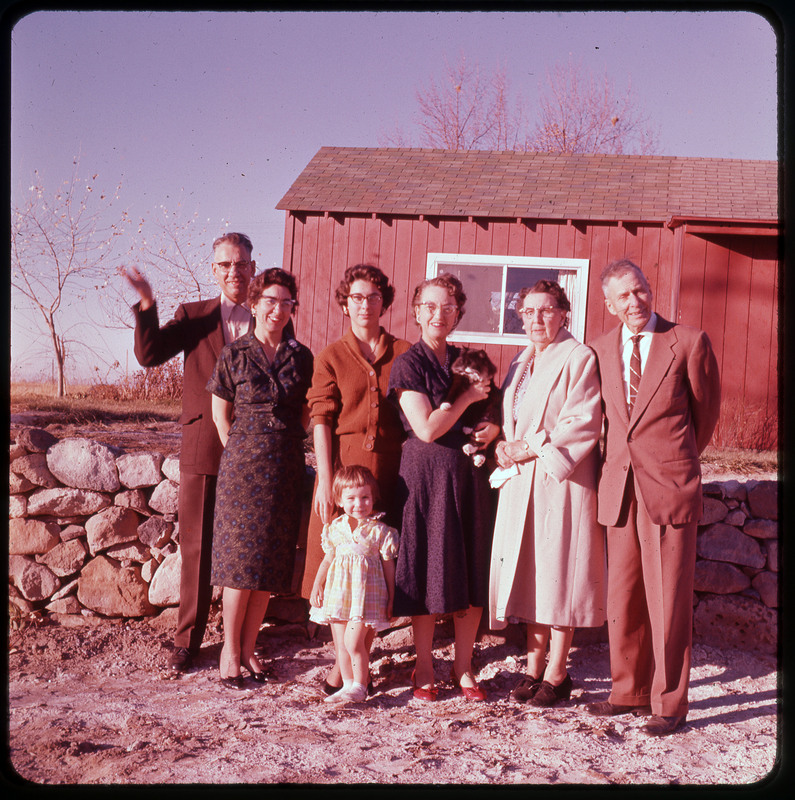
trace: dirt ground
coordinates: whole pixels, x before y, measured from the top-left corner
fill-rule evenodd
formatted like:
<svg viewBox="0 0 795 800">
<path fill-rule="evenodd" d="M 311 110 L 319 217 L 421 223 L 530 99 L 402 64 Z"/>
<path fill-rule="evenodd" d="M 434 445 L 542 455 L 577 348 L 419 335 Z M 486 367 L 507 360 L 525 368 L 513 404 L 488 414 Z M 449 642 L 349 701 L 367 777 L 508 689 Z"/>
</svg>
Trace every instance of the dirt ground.
<svg viewBox="0 0 795 800">
<path fill-rule="evenodd" d="M 130 621 L 72 617 L 11 631 L 9 640 L 10 780 L 18 789 L 37 784 L 464 784 L 495 787 L 501 785 L 750 785 L 775 776 L 779 756 L 777 669 L 772 656 L 695 645 L 690 696 L 691 708 L 685 728 L 670 737 L 652 740 L 640 731 L 644 719 L 627 715 L 604 720 L 586 714 L 584 703 L 605 697 L 610 687 L 607 645 L 591 644 L 574 649 L 569 663 L 575 689 L 570 703 L 545 710 L 514 704 L 507 696 L 522 665 L 519 645 L 488 634 L 477 644 L 478 679 L 488 692 L 488 702 L 472 704 L 443 683 L 436 704 L 414 700 L 409 687 L 413 656 L 406 628 L 376 639 L 371 662 L 376 692 L 366 702 L 335 708 L 323 703 L 320 683 L 333 661 L 332 646 L 323 632 L 311 640 L 301 624 L 272 624 L 264 627 L 258 640 L 264 659 L 275 671 L 279 682 L 260 686 L 247 679 L 243 691 L 224 688 L 216 678 L 222 634 L 216 611 L 197 664 L 181 678 L 170 680 L 164 670 L 176 616 L 171 608 L 155 619 Z M 453 646 L 449 622 L 438 624 L 435 649 L 437 680 L 449 674 Z"/>
<path fill-rule="evenodd" d="M 507 696 L 523 666 L 519 637 L 482 634 L 476 653 L 477 676 L 489 695 L 487 703 L 469 703 L 444 682 L 452 661 L 452 629 L 448 619 L 438 623 L 435 652 L 439 699 L 435 704 L 414 700 L 410 688 L 413 653 L 409 630 L 401 627 L 376 639 L 371 662 L 376 692 L 365 702 L 337 708 L 323 703 L 320 684 L 334 658 L 326 628 L 308 631 L 304 625 L 268 622 L 258 640 L 263 660 L 273 668 L 279 682 L 259 686 L 248 679 L 242 692 L 225 688 L 216 679 L 222 636 L 219 611 L 216 606 L 195 668 L 176 680 L 164 672 L 177 615 L 173 608 L 145 621 L 66 616 L 35 621 L 10 619 L 8 667 L 9 733 L 4 784 L 21 797 L 46 785 L 277 784 L 293 788 L 327 784 L 379 784 L 393 789 L 405 784 L 466 785 L 485 789 L 511 785 L 608 787 L 622 784 L 744 787 L 768 794 L 780 784 L 780 697 L 776 659 L 762 653 L 694 646 L 689 715 L 685 728 L 670 737 L 652 740 L 640 731 L 645 720 L 628 715 L 603 720 L 586 714 L 584 704 L 607 696 L 610 684 L 607 644 L 585 644 L 572 650 L 569 671 L 575 684 L 571 702 L 546 710 L 514 704 Z M 169 423 L 154 423 L 151 430 L 109 430 L 104 440 L 132 450 L 171 443 Z M 88 435 L 89 431 L 50 426 L 55 435 Z"/>
</svg>

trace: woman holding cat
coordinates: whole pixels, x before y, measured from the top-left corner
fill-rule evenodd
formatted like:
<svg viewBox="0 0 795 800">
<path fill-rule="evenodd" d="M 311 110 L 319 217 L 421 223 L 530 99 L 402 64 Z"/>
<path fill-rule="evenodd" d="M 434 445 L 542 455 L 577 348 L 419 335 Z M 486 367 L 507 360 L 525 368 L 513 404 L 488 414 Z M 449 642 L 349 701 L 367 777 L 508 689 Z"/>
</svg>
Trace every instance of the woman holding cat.
<svg viewBox="0 0 795 800">
<path fill-rule="evenodd" d="M 447 408 L 441 408 L 451 384 L 450 366 L 460 351 L 446 340 L 463 315 L 466 298 L 459 280 L 447 274 L 423 281 L 415 291 L 412 303 L 421 339 L 395 361 L 389 380 L 389 397 L 396 402 L 407 437 L 401 456 L 399 487 L 402 512 L 394 605 L 394 616 L 411 616 L 417 662 L 412 678 L 415 698 L 435 701 L 437 694 L 431 650 L 437 614 L 453 612 L 455 631 L 455 658 L 450 679 L 468 699 L 481 700 L 485 698 L 472 673 L 472 656 L 480 618 L 488 593 L 488 561 L 492 528 L 492 501 L 487 476 L 461 449 L 468 439 L 462 428 L 461 416 L 470 405 L 491 397 L 489 409 L 473 435 L 479 444 L 486 445 L 498 435 L 498 394 L 492 383 L 474 382 Z"/>
<path fill-rule="evenodd" d="M 395 407 L 385 399 L 391 369 L 397 356 L 409 349 L 410 343 L 390 335 L 381 325 L 380 319 L 393 302 L 395 291 L 384 272 L 369 264 L 358 264 L 347 268 L 336 291 L 336 300 L 351 326 L 342 338 L 323 349 L 315 358 L 312 384 L 307 397 L 312 420 L 317 475 L 307 536 L 307 546 L 301 595 L 310 600 L 315 575 L 325 556 L 320 542 L 323 525 L 332 521 L 335 509 L 332 497 L 332 484 L 335 471 L 342 466 L 362 465 L 368 468 L 378 481 L 381 500 L 380 510 L 387 512 L 385 523 L 395 525 L 394 497 L 404 433 Z M 323 684 L 324 693 L 331 695 L 343 686 L 339 666 L 336 662 Z M 370 635 L 367 642 L 368 650 L 374 638 Z"/>
<path fill-rule="evenodd" d="M 509 621 L 527 623 L 527 671 L 511 694 L 516 701 L 544 707 L 569 698 L 572 686 L 566 664 L 575 627 L 598 627 L 605 622 L 606 597 L 604 532 L 596 522 L 598 446 L 601 425 L 600 384 L 594 353 L 566 330 L 571 304 L 557 282 L 542 280 L 520 291 L 518 311 L 530 342 L 511 364 L 504 383 L 503 408 L 504 440 L 498 442 L 495 453 L 500 467 L 517 472 L 500 490 L 491 561 L 489 612 L 491 629 L 504 628 Z"/>
</svg>

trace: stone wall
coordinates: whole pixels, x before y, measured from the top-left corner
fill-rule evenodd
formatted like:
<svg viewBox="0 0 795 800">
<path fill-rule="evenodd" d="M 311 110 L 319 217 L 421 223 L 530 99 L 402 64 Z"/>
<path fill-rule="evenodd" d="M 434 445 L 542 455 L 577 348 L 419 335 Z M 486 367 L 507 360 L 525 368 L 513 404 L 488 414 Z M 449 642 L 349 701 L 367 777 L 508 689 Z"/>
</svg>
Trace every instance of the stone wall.
<svg viewBox="0 0 795 800">
<path fill-rule="evenodd" d="M 178 603 L 180 560 L 177 502 L 179 486 L 178 458 L 151 452 L 129 454 L 86 438 L 57 439 L 41 428 L 23 428 L 10 446 L 9 563 L 10 602 L 23 613 L 45 611 L 49 613 L 139 617 L 152 615 Z M 694 635 L 699 642 L 775 651 L 778 557 L 777 486 L 774 481 L 727 481 L 704 484 L 704 521 L 699 530 L 694 603 Z"/>
<path fill-rule="evenodd" d="M 778 486 L 776 481 L 745 481 L 728 480 L 704 483 L 704 511 L 698 535 L 694 601 L 694 639 L 703 643 L 759 650 L 775 654 L 777 645 L 778 572 L 779 568 L 778 545 Z"/>
</svg>

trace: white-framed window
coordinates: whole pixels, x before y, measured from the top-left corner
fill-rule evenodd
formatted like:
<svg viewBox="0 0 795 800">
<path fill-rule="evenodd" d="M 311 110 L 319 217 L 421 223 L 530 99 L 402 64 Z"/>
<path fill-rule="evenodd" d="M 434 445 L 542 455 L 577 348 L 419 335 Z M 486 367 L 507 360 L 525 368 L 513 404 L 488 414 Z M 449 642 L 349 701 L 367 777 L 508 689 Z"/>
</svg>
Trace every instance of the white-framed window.
<svg viewBox="0 0 795 800">
<path fill-rule="evenodd" d="M 426 277 L 431 278 L 443 273 L 453 274 L 461 281 L 467 298 L 464 317 L 448 339 L 453 342 L 512 344 L 526 345 L 527 339 L 520 316 L 516 312 L 520 288 L 533 286 L 540 279 L 555 280 L 561 285 L 571 304 L 569 331 L 580 341 L 584 341 L 589 263 L 588 259 L 500 256 L 440 253 L 427 253 Z"/>
</svg>

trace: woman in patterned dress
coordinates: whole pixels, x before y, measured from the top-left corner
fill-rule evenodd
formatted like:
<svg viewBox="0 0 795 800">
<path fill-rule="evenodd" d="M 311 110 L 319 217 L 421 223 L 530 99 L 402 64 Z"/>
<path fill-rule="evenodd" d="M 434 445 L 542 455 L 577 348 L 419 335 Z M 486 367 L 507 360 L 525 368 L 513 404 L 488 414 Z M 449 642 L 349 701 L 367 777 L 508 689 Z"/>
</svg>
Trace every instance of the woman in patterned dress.
<svg viewBox="0 0 795 800">
<path fill-rule="evenodd" d="M 471 404 L 490 398 L 491 402 L 473 435 L 479 444 L 485 446 L 499 434 L 499 395 L 492 383 L 475 382 L 447 408 L 441 407 L 451 385 L 450 367 L 460 351 L 445 341 L 462 316 L 466 299 L 460 281 L 447 273 L 420 283 L 412 301 L 422 338 L 397 359 L 390 375 L 389 396 L 398 403 L 408 436 L 401 455 L 399 490 L 403 505 L 397 566 L 394 610 L 395 616 L 411 615 L 416 654 L 416 668 L 412 677 L 416 699 L 436 700 L 432 647 L 436 615 L 453 612 L 455 632 L 455 658 L 450 677 L 468 700 L 483 700 L 485 696 L 472 675 L 472 656 L 482 609 L 488 600 L 488 566 L 493 526 L 492 499 L 485 469 L 476 467 L 461 448 L 469 439 L 463 431 L 462 415 Z"/>
<path fill-rule="evenodd" d="M 297 301 L 296 281 L 291 274 L 274 267 L 252 279 L 248 297 L 255 323 L 254 331 L 224 347 L 207 388 L 212 392 L 213 418 L 225 448 L 220 462 L 217 487 L 212 558 L 212 584 L 223 587 L 224 644 L 220 656 L 220 676 L 225 686 L 243 688 L 242 666 L 257 683 L 265 681 L 265 673 L 255 653 L 256 641 L 272 592 L 290 591 L 301 515 L 301 491 L 305 469 L 303 447 L 308 419 L 306 395 L 311 379 L 313 358 L 310 350 L 290 336 L 288 324 Z"/>
<path fill-rule="evenodd" d="M 410 348 L 409 342 L 394 337 L 382 327 L 380 320 L 393 301 L 395 292 L 386 275 L 374 265 L 356 264 L 346 269 L 335 296 L 343 314 L 350 322 L 350 327 L 342 338 L 323 349 L 315 358 L 312 385 L 308 395 L 317 467 L 317 476 L 308 530 L 302 596 L 310 600 L 316 572 L 324 558 L 321 542 L 322 526 L 332 520 L 335 508 L 332 496 L 332 483 L 335 470 L 342 466 L 365 465 L 378 480 L 380 497 L 379 510 L 385 512 L 385 523 L 395 525 L 394 497 L 404 433 L 396 407 L 385 399 L 394 358 Z M 339 665 L 336 661 L 323 683 L 324 692 L 331 695 L 342 686 Z M 368 648 L 374 639 L 371 632 L 368 636 Z"/>
</svg>

